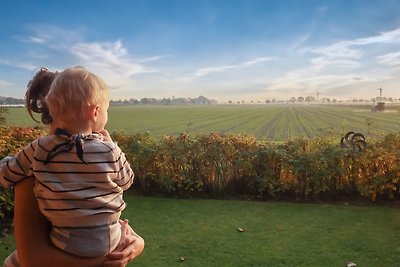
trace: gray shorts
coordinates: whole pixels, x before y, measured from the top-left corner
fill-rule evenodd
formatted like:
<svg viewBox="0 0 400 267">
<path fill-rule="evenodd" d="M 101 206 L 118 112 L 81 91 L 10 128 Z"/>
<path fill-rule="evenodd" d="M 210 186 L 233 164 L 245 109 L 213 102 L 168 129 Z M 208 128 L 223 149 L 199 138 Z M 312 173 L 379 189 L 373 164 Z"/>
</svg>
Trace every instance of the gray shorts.
<svg viewBox="0 0 400 267">
<path fill-rule="evenodd" d="M 50 237 L 53 244 L 62 250 L 81 257 L 97 257 L 104 256 L 113 251 L 120 241 L 121 235 L 121 226 L 119 222 L 109 225 L 92 227 L 72 228 L 53 227 L 51 231 Z"/>
</svg>

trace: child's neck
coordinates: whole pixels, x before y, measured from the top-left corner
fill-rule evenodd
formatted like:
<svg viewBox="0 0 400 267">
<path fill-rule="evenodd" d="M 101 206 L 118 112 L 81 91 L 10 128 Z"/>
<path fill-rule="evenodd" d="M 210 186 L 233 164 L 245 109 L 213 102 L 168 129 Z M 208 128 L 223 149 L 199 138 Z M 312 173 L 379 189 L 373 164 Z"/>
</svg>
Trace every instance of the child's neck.
<svg viewBox="0 0 400 267">
<path fill-rule="evenodd" d="M 58 124 L 57 128 L 60 128 L 66 131 L 71 134 L 91 134 L 93 131 L 92 127 L 89 126 L 91 125 L 73 125 L 65 124 L 59 123 L 61 124 Z"/>
</svg>

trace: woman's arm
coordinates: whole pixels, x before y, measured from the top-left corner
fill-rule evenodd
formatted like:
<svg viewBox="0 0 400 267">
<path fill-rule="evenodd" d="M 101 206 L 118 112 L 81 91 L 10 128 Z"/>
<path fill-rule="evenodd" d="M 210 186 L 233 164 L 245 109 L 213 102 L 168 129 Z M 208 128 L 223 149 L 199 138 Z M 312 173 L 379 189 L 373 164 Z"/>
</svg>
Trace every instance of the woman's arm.
<svg viewBox="0 0 400 267">
<path fill-rule="evenodd" d="M 33 192 L 34 178 L 27 178 L 18 183 L 15 187 L 14 225 L 15 237 L 19 261 L 22 267 L 69 267 L 73 266 L 92 267 L 98 267 L 104 265 L 105 258 L 80 258 L 64 252 L 53 246 L 49 238 L 50 226 L 44 216 L 40 213 L 36 199 Z"/>
</svg>

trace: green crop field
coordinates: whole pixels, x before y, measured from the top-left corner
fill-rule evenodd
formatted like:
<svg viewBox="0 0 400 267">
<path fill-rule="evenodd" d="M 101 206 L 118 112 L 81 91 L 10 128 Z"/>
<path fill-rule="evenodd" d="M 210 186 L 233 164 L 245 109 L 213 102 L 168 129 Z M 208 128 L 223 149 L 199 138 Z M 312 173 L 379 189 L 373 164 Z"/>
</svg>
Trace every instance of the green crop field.
<svg viewBox="0 0 400 267">
<path fill-rule="evenodd" d="M 224 105 L 202 106 L 111 106 L 109 112 L 109 121 L 107 125 L 107 130 L 123 130 L 128 133 L 141 133 L 148 132 L 152 135 L 157 137 L 165 135 L 177 135 L 184 132 L 194 135 L 199 134 L 207 134 L 211 132 L 246 134 L 254 136 L 259 140 L 281 141 L 298 137 L 314 138 L 335 135 L 342 135 L 349 131 L 360 132 L 367 136 L 377 136 L 400 131 L 400 114 L 396 108 L 383 112 L 372 112 L 369 107 L 322 105 L 304 105 L 282 104 L 280 105 Z M 29 126 L 36 125 L 23 108 L 10 108 L 7 117 L 8 124 L 16 126 Z"/>
</svg>

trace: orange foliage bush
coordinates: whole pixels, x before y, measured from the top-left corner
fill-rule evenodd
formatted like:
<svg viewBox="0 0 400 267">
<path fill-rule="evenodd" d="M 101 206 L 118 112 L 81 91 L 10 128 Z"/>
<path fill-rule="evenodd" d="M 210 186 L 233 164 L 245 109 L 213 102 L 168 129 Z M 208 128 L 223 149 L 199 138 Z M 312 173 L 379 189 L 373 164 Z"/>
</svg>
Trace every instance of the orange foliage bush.
<svg viewBox="0 0 400 267">
<path fill-rule="evenodd" d="M 0 159 L 6 156 L 14 155 L 23 148 L 36 138 L 45 134 L 44 130 L 34 128 L 30 128 L 10 127 L 0 126 Z M 11 189 L 6 190 L 0 187 L 0 229 L 5 230 L 10 223 L 12 219 L 13 211 L 13 198 Z"/>
<path fill-rule="evenodd" d="M 280 144 L 261 142 L 250 136 L 214 133 L 206 135 L 191 136 L 185 133 L 175 136 L 167 136 L 157 139 L 147 133 L 132 135 L 121 132 L 115 132 L 111 135 L 125 153 L 136 175 L 134 187 L 145 194 L 157 194 L 183 196 L 244 197 L 255 199 L 280 199 L 300 201 L 334 200 L 354 198 L 372 201 L 385 200 L 399 200 L 400 180 L 400 134 L 393 134 L 368 143 L 368 148 L 361 154 L 339 148 L 339 139 L 299 139 Z M 13 155 L 37 137 L 46 134 L 45 130 L 30 128 L 0 127 L 0 158 L 9 155 Z M 11 191 L 0 189 L 0 220 L 12 211 L 12 200 Z"/>
<path fill-rule="evenodd" d="M 369 143 L 368 149 L 361 154 L 339 148 L 339 140 L 327 139 L 301 139 L 289 141 L 282 145 L 260 142 L 249 136 L 213 133 L 192 137 L 185 133 L 176 137 L 166 136 L 158 140 L 148 134 L 130 135 L 115 132 L 113 137 L 123 148 L 137 176 L 136 187 L 144 193 L 157 193 L 173 195 L 202 195 L 242 197 L 262 199 L 284 199 L 306 201 L 330 200 L 353 198 L 371 200 L 398 200 L 400 184 L 400 134 L 388 136 L 380 140 Z"/>
</svg>

